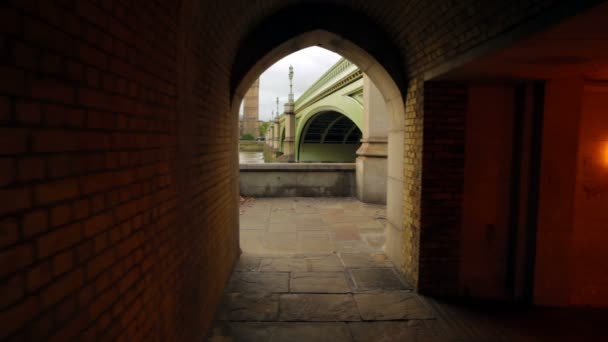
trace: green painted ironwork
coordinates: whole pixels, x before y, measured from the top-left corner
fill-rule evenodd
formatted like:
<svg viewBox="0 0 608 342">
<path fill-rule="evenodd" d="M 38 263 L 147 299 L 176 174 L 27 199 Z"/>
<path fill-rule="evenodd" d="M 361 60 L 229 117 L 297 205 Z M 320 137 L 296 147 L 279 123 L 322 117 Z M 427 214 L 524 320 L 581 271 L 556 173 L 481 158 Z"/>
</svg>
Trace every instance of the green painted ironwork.
<svg viewBox="0 0 608 342">
<path fill-rule="evenodd" d="M 363 105 L 362 100 L 363 78 L 363 74 L 359 68 L 354 64 L 346 59 L 342 58 L 330 68 L 310 87 L 296 100 L 294 105 L 296 120 L 296 135 L 295 139 L 296 153 L 296 161 L 298 161 L 300 156 L 300 147 L 307 128 L 308 123 L 321 113 L 331 111 L 340 113 L 352 121 L 360 131 L 363 131 Z M 280 127 L 280 132 L 284 131 L 285 127 L 285 115 L 284 113 L 279 116 Z M 280 139 L 285 139 L 283 134 Z M 277 102 L 277 112 L 278 110 L 278 100 Z M 346 142 L 347 137 L 343 138 Z"/>
</svg>

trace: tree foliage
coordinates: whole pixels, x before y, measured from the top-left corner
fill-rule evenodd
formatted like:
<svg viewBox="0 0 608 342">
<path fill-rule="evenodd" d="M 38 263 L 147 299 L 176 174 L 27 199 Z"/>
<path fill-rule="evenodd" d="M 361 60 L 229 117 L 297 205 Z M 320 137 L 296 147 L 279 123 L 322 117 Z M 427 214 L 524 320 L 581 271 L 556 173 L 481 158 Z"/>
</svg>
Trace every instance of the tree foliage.
<svg viewBox="0 0 608 342">
<path fill-rule="evenodd" d="M 250 133 L 246 133 L 241 136 L 241 140 L 255 140 L 255 137 Z"/>
<path fill-rule="evenodd" d="M 262 137 L 264 137 L 269 126 L 270 126 L 270 122 L 261 122 L 259 126 L 259 135 Z"/>
</svg>

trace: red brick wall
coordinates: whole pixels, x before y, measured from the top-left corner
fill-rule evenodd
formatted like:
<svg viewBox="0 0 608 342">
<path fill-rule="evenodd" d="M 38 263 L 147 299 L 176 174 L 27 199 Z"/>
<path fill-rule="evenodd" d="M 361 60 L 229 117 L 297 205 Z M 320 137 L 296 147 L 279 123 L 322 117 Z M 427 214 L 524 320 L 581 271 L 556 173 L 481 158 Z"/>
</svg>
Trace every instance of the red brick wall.
<svg viewBox="0 0 608 342">
<path fill-rule="evenodd" d="M 223 113 L 206 113 L 202 108 L 206 85 L 189 83 L 177 76 L 203 70 L 193 70 L 185 56 L 197 51 L 180 49 L 178 9 L 171 1 L 153 2 L 115 1 L 18 1 L 0 5 L 1 56 L 0 77 L 0 280 L 0 340 L 67 340 L 79 335 L 79 340 L 105 339 L 179 341 L 200 339 L 214 312 L 217 300 L 236 254 L 233 180 L 230 176 L 232 120 Z M 178 95 L 190 97 L 187 104 Z"/>
<path fill-rule="evenodd" d="M 452 294 L 458 283 L 458 265 L 460 257 L 460 240 L 464 179 L 465 133 L 467 102 L 467 88 L 464 84 L 445 82 L 425 82 L 424 87 L 424 105 L 425 121 L 423 134 L 424 138 L 422 169 L 422 184 L 421 219 L 420 240 L 429 242 L 420 245 L 420 278 L 417 286 L 425 292 L 437 294 Z"/>
</svg>

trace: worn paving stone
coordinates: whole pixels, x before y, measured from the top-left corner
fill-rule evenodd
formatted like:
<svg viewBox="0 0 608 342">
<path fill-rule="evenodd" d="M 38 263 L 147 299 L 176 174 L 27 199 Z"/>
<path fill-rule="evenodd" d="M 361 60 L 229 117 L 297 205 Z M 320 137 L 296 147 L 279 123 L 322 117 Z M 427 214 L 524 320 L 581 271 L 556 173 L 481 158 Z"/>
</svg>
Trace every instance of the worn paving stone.
<svg viewBox="0 0 608 342">
<path fill-rule="evenodd" d="M 296 230 L 297 232 L 306 231 L 325 231 L 327 230 L 327 226 L 323 224 L 310 225 L 304 224 L 296 224 Z"/>
<path fill-rule="evenodd" d="M 309 264 L 309 270 L 312 271 L 322 272 L 323 271 L 343 271 L 344 267 L 341 262 L 337 255 L 333 254 L 331 255 L 315 257 L 308 257 L 307 260 Z"/>
<path fill-rule="evenodd" d="M 406 290 L 408 289 L 398 277 L 393 268 L 357 268 L 355 269 L 349 269 L 350 274 L 354 287 L 355 291 L 376 291 L 381 290 L 385 291 L 396 290 Z"/>
<path fill-rule="evenodd" d="M 240 230 L 240 248 L 247 253 L 256 254 L 264 251 L 263 240 L 264 232 L 259 230 Z"/>
<path fill-rule="evenodd" d="M 403 320 L 401 319 L 414 320 L 432 319 L 436 316 L 422 302 L 415 293 L 404 291 L 395 292 L 366 294 L 355 294 L 354 297 L 362 317 L 365 320 Z"/>
<path fill-rule="evenodd" d="M 346 277 L 344 272 L 296 272 L 291 273 L 290 282 L 290 292 L 295 293 L 295 292 L 310 293 L 349 293 L 350 289 L 347 283 Z"/>
<path fill-rule="evenodd" d="M 278 216 L 280 215 L 271 215 L 269 222 L 269 223 L 274 224 L 280 224 L 291 223 L 291 221 L 288 215 L 282 216 L 284 215 Z"/>
<path fill-rule="evenodd" d="M 280 296 L 280 310 L 279 319 L 284 321 L 360 321 L 360 316 L 351 294 L 284 294 Z"/>
<path fill-rule="evenodd" d="M 386 237 L 385 234 L 373 234 L 367 233 L 369 234 L 361 234 L 363 240 L 371 247 L 376 249 L 381 250 L 383 246 L 384 246 L 386 241 Z"/>
<path fill-rule="evenodd" d="M 260 265 L 261 259 L 260 257 L 251 256 L 243 254 L 242 254 L 237 262 L 235 266 L 235 271 L 256 271 L 258 270 Z"/>
<path fill-rule="evenodd" d="M 310 204 L 304 204 L 296 203 L 296 207 L 295 209 L 296 213 L 301 214 L 317 214 L 319 213 L 317 208 L 314 205 Z"/>
<path fill-rule="evenodd" d="M 342 258 L 344 264 L 346 268 L 369 267 L 393 267 L 393 265 L 385 254 L 379 253 L 374 254 L 372 253 L 340 253 L 340 257 Z M 366 246 L 368 244 L 363 244 Z"/>
<path fill-rule="evenodd" d="M 294 342 L 298 341 L 307 342 L 344 342 L 352 341 L 349 329 L 346 323 L 284 323 L 282 324 L 278 324 L 273 327 L 272 336 L 270 341 L 275 342 Z"/>
<path fill-rule="evenodd" d="M 234 272 L 230 280 L 227 288 L 227 292 L 240 292 L 244 293 L 267 292 L 288 292 L 288 279 L 289 275 L 288 273 L 266 272 Z"/>
<path fill-rule="evenodd" d="M 293 223 L 269 223 L 268 226 L 267 231 L 270 233 L 279 232 L 277 233 L 286 232 L 296 232 L 296 225 Z"/>
<path fill-rule="evenodd" d="M 446 339 L 441 339 L 437 333 L 435 327 L 431 326 L 425 321 L 409 321 L 405 322 L 372 322 L 348 323 L 354 341 L 359 342 L 403 342 L 407 341 L 424 342 L 430 342 L 449 341 Z"/>
<path fill-rule="evenodd" d="M 361 222 L 368 221 L 372 219 L 372 217 L 368 215 L 364 215 L 361 213 L 354 214 L 350 211 L 346 210 L 341 213 L 325 214 L 321 216 L 324 223 L 329 224 L 349 223 L 354 224 Z"/>
<path fill-rule="evenodd" d="M 265 231 L 267 227 L 267 224 L 265 223 L 256 222 L 250 223 L 241 221 L 240 224 L 240 229 L 243 230 L 256 230 Z"/>
<path fill-rule="evenodd" d="M 221 322 L 214 327 L 207 341 L 212 342 L 262 342 L 344 342 L 348 342 L 352 341 L 350 329 L 346 323 L 303 323 L 297 322 L 289 323 L 273 322 L 275 323 L 259 322 Z"/>
<path fill-rule="evenodd" d="M 359 230 L 362 230 L 374 232 L 380 232 L 384 231 L 385 227 L 382 223 L 377 220 L 369 220 L 371 221 L 366 221 L 358 222 L 354 224 Z"/>
<path fill-rule="evenodd" d="M 322 253 L 331 253 L 335 251 L 335 246 L 333 242 L 329 240 L 317 240 L 311 239 L 309 240 L 302 240 L 297 242 L 296 246 L 296 250 L 300 253 L 309 253 L 313 252 Z"/>
<path fill-rule="evenodd" d="M 277 252 L 285 252 L 294 251 L 296 248 L 297 240 L 297 236 L 295 232 L 277 232 L 273 233 L 266 233 L 263 238 L 263 245 L 266 249 Z"/>
<path fill-rule="evenodd" d="M 336 223 L 332 224 L 328 224 L 326 228 L 330 231 L 357 231 L 357 228 L 355 224 L 351 223 Z"/>
<path fill-rule="evenodd" d="M 328 216 L 343 215 L 344 211 L 345 210 L 339 207 L 335 207 L 325 206 L 327 207 L 322 207 L 318 208 L 318 211 L 322 217 L 324 216 Z"/>
<path fill-rule="evenodd" d="M 298 231 L 297 234 L 297 239 L 301 241 L 305 240 L 324 241 L 328 241 L 329 239 L 329 233 L 324 231 Z"/>
<path fill-rule="evenodd" d="M 273 325 L 268 323 L 221 322 L 214 327 L 208 339 L 208 342 L 227 342 L 231 341 L 248 342 L 270 341 Z"/>
<path fill-rule="evenodd" d="M 279 303 L 279 299 L 278 294 L 264 293 L 227 293 L 224 297 L 219 315 L 219 320 L 244 321 L 276 321 L 278 317 Z"/>
<path fill-rule="evenodd" d="M 342 253 L 367 253 L 369 254 L 374 252 L 373 248 L 372 248 L 363 241 L 361 240 L 348 240 L 344 241 L 334 241 L 336 251 Z"/>
<path fill-rule="evenodd" d="M 356 231 L 334 231 L 332 234 L 333 239 L 336 241 L 344 241 L 361 240 L 361 238 L 360 234 Z"/>
<path fill-rule="evenodd" d="M 305 258 L 265 258 L 261 260 L 260 271 L 265 272 L 283 272 L 304 271 L 308 271 L 308 266 L 307 262 Z"/>
</svg>

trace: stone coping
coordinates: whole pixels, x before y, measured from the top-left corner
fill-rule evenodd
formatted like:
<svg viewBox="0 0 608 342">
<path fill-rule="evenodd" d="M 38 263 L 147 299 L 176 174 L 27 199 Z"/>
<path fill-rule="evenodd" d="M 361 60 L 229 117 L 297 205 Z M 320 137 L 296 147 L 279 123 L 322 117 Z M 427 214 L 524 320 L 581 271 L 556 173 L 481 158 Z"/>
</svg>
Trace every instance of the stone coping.
<svg viewBox="0 0 608 342">
<path fill-rule="evenodd" d="M 356 163 L 265 163 L 263 164 L 240 164 L 239 167 L 240 171 L 342 171 L 356 170 Z"/>
</svg>

